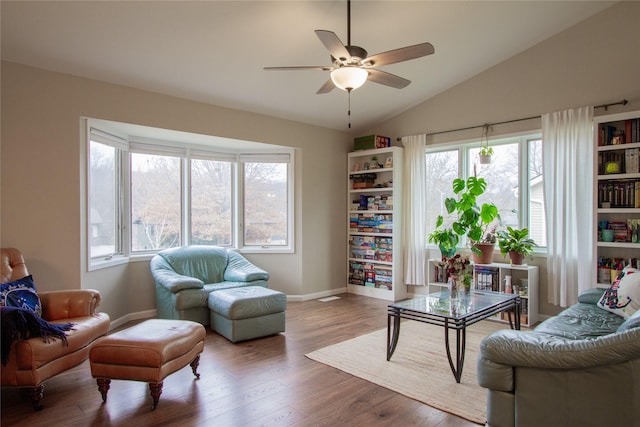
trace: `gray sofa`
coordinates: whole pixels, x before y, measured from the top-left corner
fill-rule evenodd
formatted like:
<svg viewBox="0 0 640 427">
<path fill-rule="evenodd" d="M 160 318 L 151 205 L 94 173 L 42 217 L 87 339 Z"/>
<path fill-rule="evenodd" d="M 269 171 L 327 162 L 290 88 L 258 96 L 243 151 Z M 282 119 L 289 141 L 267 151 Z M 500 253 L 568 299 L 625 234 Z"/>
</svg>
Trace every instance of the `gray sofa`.
<svg viewBox="0 0 640 427">
<path fill-rule="evenodd" d="M 157 317 L 168 319 L 190 320 L 209 326 L 210 316 L 208 305 L 208 297 L 210 293 L 218 290 L 250 286 L 268 287 L 269 274 L 251 263 L 239 253 L 221 247 L 200 245 L 194 245 L 167 249 L 159 252 L 153 257 L 150 263 L 150 269 L 156 285 Z"/>
<path fill-rule="evenodd" d="M 596 304 L 603 293 L 604 289 L 593 289 L 580 294 L 578 303 L 540 324 L 532 331 L 503 330 L 493 333 L 483 339 L 478 360 L 478 383 L 488 390 L 487 425 L 491 427 L 564 426 L 640 426 L 640 310 L 627 320 L 600 308 Z"/>
</svg>

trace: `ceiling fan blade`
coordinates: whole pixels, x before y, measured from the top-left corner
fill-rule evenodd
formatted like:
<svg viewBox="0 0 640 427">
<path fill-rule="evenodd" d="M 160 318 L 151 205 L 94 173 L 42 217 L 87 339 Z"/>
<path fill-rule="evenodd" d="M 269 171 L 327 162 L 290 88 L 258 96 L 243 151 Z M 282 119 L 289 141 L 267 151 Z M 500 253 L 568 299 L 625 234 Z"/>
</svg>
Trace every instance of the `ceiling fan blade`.
<svg viewBox="0 0 640 427">
<path fill-rule="evenodd" d="M 403 78 L 396 75 L 385 72 L 380 70 L 372 69 L 367 69 L 369 74 L 368 79 L 373 82 L 384 85 L 399 89 L 401 89 L 405 87 L 411 83 L 411 81 Z"/>
<path fill-rule="evenodd" d="M 335 33 L 330 31 L 324 30 L 314 30 L 320 40 L 333 57 L 342 61 L 345 62 L 349 61 L 351 59 L 351 55 Z"/>
<path fill-rule="evenodd" d="M 419 44 L 405 47 L 380 53 L 368 57 L 362 62 L 367 66 L 381 66 L 405 61 L 433 54 L 435 51 L 434 46 L 428 43 Z"/>
<path fill-rule="evenodd" d="M 286 66 L 282 67 L 263 67 L 264 70 L 319 70 L 328 71 L 332 69 L 332 67 L 328 66 Z"/>
<path fill-rule="evenodd" d="M 324 84 L 316 93 L 317 94 L 323 94 L 331 92 L 335 87 L 335 86 L 332 80 L 330 79 L 328 79 Z"/>
</svg>

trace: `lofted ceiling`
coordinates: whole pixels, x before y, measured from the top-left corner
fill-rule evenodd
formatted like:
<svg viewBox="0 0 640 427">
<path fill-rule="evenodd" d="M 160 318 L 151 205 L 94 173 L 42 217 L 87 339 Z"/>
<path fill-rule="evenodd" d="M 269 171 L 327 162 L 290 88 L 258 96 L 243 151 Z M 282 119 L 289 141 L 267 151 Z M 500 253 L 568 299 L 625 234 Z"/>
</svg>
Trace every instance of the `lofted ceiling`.
<svg viewBox="0 0 640 427">
<path fill-rule="evenodd" d="M 330 76 L 327 71 L 264 71 L 263 66 L 331 65 L 328 53 L 313 31 L 319 29 L 333 31 L 347 44 L 347 1 L 12 1 L 2 0 L 1 5 L 1 53 L 4 60 L 251 112 L 259 113 L 348 132 L 348 94 L 338 89 L 322 95 L 315 94 Z M 610 1 L 354 1 L 351 6 L 351 42 L 372 54 L 424 42 L 434 44 L 435 54 L 406 62 L 384 66 L 383 70 L 411 80 L 411 84 L 403 89 L 395 89 L 369 82 L 351 94 L 351 131 L 356 133 L 392 117 L 584 20 L 615 3 Z"/>
</svg>

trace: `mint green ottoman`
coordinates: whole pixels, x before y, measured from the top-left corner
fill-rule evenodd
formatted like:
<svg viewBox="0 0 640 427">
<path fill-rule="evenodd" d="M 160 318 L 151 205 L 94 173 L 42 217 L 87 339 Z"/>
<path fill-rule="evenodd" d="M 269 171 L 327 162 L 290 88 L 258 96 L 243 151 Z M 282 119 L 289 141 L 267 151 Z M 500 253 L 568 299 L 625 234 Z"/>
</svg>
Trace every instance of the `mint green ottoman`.
<svg viewBox="0 0 640 427">
<path fill-rule="evenodd" d="M 243 287 L 227 289 L 211 292 L 208 297 L 208 305 L 210 312 L 210 326 L 213 330 L 222 335 L 232 342 L 242 341 L 277 334 L 285 331 L 286 294 L 267 288 L 258 286 Z"/>
</svg>

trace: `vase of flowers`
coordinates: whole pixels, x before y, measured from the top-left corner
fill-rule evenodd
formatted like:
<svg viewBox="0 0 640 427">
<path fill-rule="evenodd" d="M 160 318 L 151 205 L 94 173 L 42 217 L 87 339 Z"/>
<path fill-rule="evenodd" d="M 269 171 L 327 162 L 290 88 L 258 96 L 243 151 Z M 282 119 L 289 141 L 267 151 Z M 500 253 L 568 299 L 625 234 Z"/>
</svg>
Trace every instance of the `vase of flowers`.
<svg viewBox="0 0 640 427">
<path fill-rule="evenodd" d="M 451 298 L 455 298 L 462 293 L 466 293 L 469 291 L 471 282 L 471 275 L 469 271 L 470 267 L 470 261 L 468 256 L 464 256 L 456 253 L 454 256 L 443 259 L 442 265 L 446 270 L 449 276 L 448 281 Z"/>
</svg>

